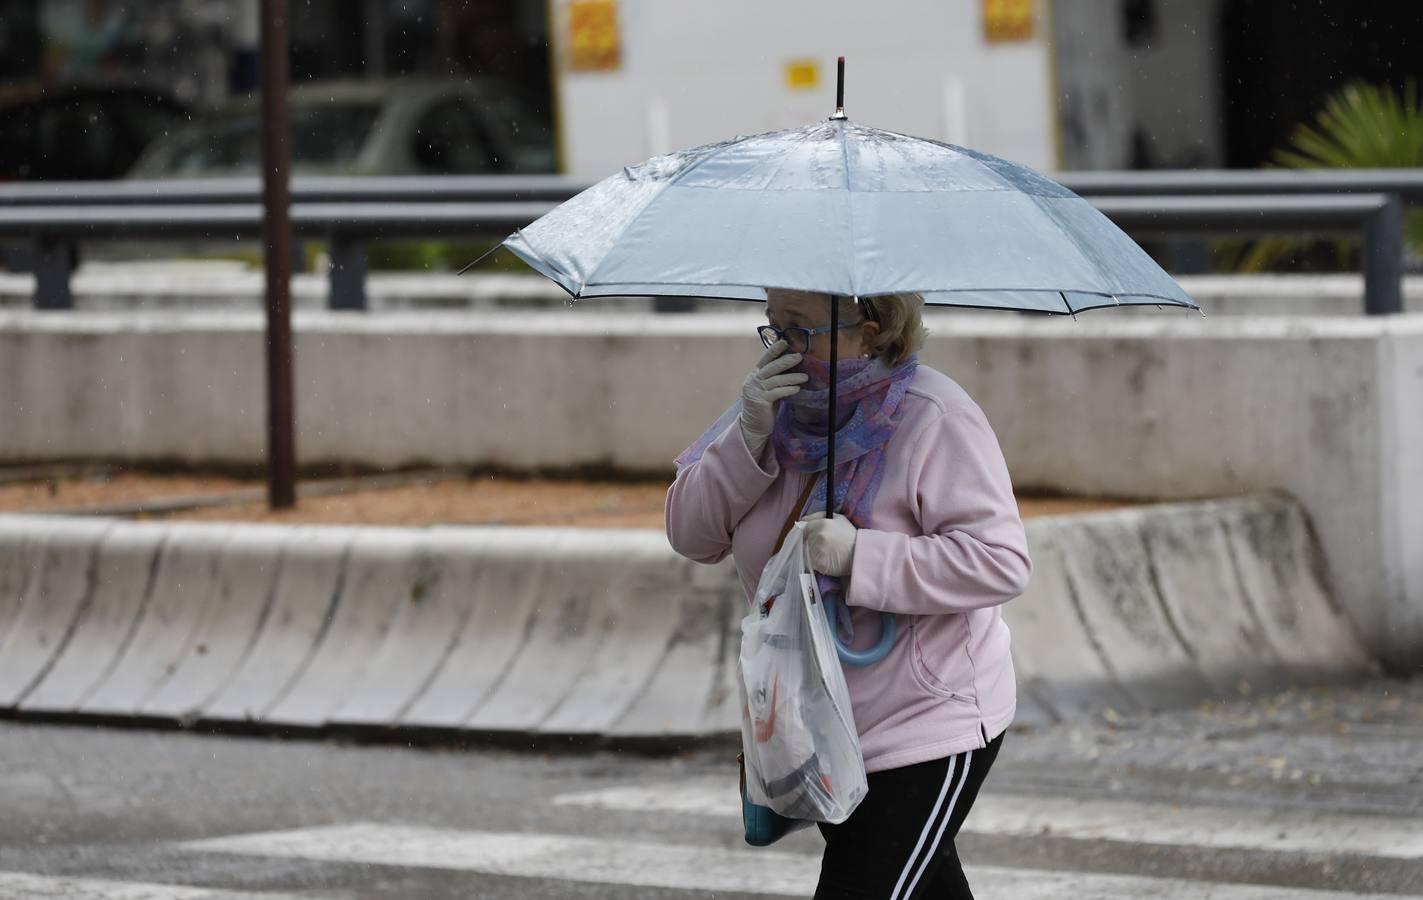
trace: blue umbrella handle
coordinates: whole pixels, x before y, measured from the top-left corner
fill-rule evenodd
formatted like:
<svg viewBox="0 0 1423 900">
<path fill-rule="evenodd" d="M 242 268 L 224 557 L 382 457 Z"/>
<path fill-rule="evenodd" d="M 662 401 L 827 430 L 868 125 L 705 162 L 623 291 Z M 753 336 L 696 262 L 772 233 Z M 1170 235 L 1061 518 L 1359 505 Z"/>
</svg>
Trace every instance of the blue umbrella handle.
<svg viewBox="0 0 1423 900">
<path fill-rule="evenodd" d="M 874 646 L 864 651 L 856 651 L 842 643 L 837 626 L 839 603 L 839 596 L 835 593 L 828 593 L 823 596 L 823 604 L 826 616 L 838 655 L 843 664 L 855 667 L 864 667 L 878 662 L 888 655 L 896 637 L 897 625 L 896 617 L 892 613 L 881 612 L 881 631 L 880 638 Z"/>
</svg>

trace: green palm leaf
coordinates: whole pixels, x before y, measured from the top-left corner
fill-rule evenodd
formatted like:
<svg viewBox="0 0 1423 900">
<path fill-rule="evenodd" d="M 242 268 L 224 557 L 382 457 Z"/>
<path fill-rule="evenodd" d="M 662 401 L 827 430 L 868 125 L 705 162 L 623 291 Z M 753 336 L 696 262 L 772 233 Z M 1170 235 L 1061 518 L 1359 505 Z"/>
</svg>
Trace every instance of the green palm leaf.
<svg viewBox="0 0 1423 900">
<path fill-rule="evenodd" d="M 1286 145 L 1272 154 L 1273 165 L 1289 169 L 1423 167 L 1423 108 L 1415 81 L 1407 81 L 1401 94 L 1389 86 L 1354 82 L 1329 97 L 1313 123 L 1297 126 Z M 1221 249 L 1234 258 L 1234 268 L 1244 272 L 1265 271 L 1319 243 L 1302 239 L 1269 238 L 1242 248 L 1238 243 Z M 1406 212 L 1405 240 L 1414 253 L 1423 254 L 1423 209 Z M 1342 262 L 1346 262 L 1358 246 L 1357 241 L 1332 241 Z"/>
</svg>

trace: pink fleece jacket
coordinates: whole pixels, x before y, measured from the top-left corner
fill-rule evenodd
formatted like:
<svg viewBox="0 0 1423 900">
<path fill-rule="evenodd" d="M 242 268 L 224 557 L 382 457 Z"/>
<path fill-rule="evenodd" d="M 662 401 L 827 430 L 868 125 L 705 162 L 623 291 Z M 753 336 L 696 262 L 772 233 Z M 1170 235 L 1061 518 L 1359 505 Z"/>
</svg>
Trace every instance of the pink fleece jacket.
<svg viewBox="0 0 1423 900">
<path fill-rule="evenodd" d="M 1015 712 L 1016 686 L 1001 605 L 1025 591 L 1031 571 L 1025 535 L 1000 446 L 982 411 L 958 384 L 945 375 L 921 363 L 905 394 L 902 418 L 886 448 L 886 471 L 872 509 L 873 528 L 858 530 L 845 602 L 850 608 L 857 650 L 873 646 L 879 635 L 879 610 L 899 615 L 899 630 L 889 655 L 875 665 L 844 668 L 868 772 L 892 769 L 979 748 L 1008 727 Z M 671 546 L 682 556 L 711 565 L 732 554 L 749 602 L 784 521 L 810 474 L 781 469 L 770 446 L 754 458 L 735 422 L 695 462 L 682 470 L 666 494 L 666 531 Z"/>
</svg>

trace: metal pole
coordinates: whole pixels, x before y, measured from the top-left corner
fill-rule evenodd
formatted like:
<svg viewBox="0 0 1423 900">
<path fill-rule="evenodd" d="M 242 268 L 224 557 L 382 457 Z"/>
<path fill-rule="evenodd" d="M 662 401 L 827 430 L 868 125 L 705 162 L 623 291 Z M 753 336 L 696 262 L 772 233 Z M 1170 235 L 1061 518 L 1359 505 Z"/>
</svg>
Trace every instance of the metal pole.
<svg viewBox="0 0 1423 900">
<path fill-rule="evenodd" d="M 826 477 L 827 483 L 826 514 L 827 519 L 833 517 L 835 490 L 834 474 L 835 466 L 835 445 L 837 434 L 837 388 L 839 305 L 837 296 L 831 294 L 830 349 L 830 378 L 827 420 L 828 424 Z"/>
<path fill-rule="evenodd" d="M 292 265 L 292 234 L 290 216 L 288 113 L 287 102 L 288 70 L 288 0 L 261 0 L 262 137 L 263 188 L 267 324 L 266 359 L 267 368 L 269 505 L 275 510 L 295 506 L 295 452 L 290 285 Z"/>
<path fill-rule="evenodd" d="M 1363 229 L 1362 264 L 1364 279 L 1365 314 L 1370 315 L 1382 315 L 1400 313 L 1403 309 L 1401 284 L 1403 272 L 1403 216 L 1400 198 L 1394 194 L 1389 194 L 1380 208 L 1368 218 Z"/>
</svg>

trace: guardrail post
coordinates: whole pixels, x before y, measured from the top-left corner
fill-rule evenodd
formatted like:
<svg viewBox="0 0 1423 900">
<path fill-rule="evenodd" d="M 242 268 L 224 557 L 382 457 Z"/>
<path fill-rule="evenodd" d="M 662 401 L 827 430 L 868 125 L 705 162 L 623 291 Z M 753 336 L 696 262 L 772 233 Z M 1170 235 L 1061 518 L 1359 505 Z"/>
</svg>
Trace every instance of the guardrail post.
<svg viewBox="0 0 1423 900">
<path fill-rule="evenodd" d="M 366 281 L 367 269 L 366 244 L 363 240 L 331 234 L 328 244 L 330 258 L 328 308 L 334 310 L 350 310 L 363 311 L 367 310 Z"/>
<path fill-rule="evenodd" d="M 37 310 L 63 310 L 72 309 L 74 305 L 70 281 L 73 266 L 75 249 L 73 243 L 62 239 L 45 237 L 38 239 L 34 245 L 34 271 L 36 282 L 33 303 Z"/>
<path fill-rule="evenodd" d="M 1370 315 L 1382 315 L 1402 312 L 1403 238 L 1403 217 L 1401 199 L 1395 194 L 1388 194 L 1385 202 L 1366 222 L 1363 231 L 1363 263 L 1365 314 Z"/>
</svg>

